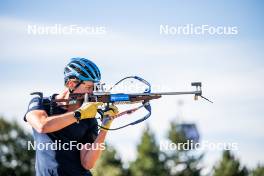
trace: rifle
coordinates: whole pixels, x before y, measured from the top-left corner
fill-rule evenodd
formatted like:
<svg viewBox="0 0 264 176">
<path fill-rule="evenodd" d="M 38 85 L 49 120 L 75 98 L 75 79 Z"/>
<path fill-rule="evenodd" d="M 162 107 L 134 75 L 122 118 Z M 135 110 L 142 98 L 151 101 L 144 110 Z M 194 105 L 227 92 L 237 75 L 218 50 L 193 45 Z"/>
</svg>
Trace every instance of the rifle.
<svg viewBox="0 0 264 176">
<path fill-rule="evenodd" d="M 144 107 L 148 112 L 148 114 L 141 118 L 135 121 L 125 125 L 117 128 L 107 129 L 108 130 L 117 130 L 128 126 L 137 124 L 145 120 L 151 116 L 151 107 L 149 101 L 152 100 L 161 98 L 162 96 L 173 95 L 185 95 L 189 94 L 194 95 L 194 100 L 198 100 L 198 96 L 212 103 L 214 103 L 202 95 L 202 82 L 192 82 L 191 85 L 195 87 L 195 91 L 172 92 L 163 92 L 151 93 L 151 86 L 149 82 L 140 77 L 136 76 L 130 76 L 124 78 L 119 81 L 112 87 L 107 92 L 103 90 L 102 84 L 99 84 L 99 91 L 94 91 L 93 94 L 78 94 L 74 93 L 70 94 L 69 99 L 55 99 L 51 101 L 51 105 L 55 104 L 59 102 L 65 102 L 65 105 L 59 105 L 57 106 L 66 107 L 79 103 L 88 102 L 102 102 L 106 105 L 98 110 L 99 115 L 100 114 L 102 120 L 104 112 L 108 111 L 111 104 L 115 105 L 120 104 L 126 104 L 141 103 L 143 104 L 135 108 L 124 111 L 112 118 L 116 118 L 126 114 L 130 114 Z M 120 83 L 126 79 L 130 78 L 135 79 L 145 84 L 148 88 L 142 93 L 132 93 L 128 94 L 122 93 L 117 93 L 111 94 L 110 92 L 112 88 Z M 37 94 L 43 97 L 43 95 L 38 92 L 33 92 L 32 94 Z M 101 127 L 99 124 L 99 127 L 103 128 L 105 127 Z"/>
</svg>

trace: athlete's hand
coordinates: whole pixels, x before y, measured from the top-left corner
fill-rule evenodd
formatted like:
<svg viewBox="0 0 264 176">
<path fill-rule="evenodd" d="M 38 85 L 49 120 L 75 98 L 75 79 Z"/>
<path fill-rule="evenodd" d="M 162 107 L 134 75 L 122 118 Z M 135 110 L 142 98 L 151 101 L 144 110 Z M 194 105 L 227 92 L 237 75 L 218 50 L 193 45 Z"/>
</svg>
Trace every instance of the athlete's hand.
<svg viewBox="0 0 264 176">
<path fill-rule="evenodd" d="M 79 120 L 90 118 L 94 118 L 96 116 L 98 107 L 99 106 L 103 105 L 103 103 L 101 102 L 88 102 L 90 103 L 85 103 L 78 109 L 74 112 L 74 117 L 78 119 Z"/>
<path fill-rule="evenodd" d="M 119 112 L 117 107 L 113 105 L 110 105 L 109 108 L 109 110 L 105 112 L 104 111 L 102 122 L 102 127 L 104 127 L 100 129 L 106 131 L 110 128 L 112 122 L 115 117 Z"/>
</svg>

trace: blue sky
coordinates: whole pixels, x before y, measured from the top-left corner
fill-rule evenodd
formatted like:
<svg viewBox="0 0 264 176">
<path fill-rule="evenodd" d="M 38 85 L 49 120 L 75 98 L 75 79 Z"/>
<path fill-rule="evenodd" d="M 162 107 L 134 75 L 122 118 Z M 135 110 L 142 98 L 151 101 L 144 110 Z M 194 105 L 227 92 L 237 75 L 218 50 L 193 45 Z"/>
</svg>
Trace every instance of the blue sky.
<svg viewBox="0 0 264 176">
<path fill-rule="evenodd" d="M 103 81 L 113 83 L 124 76 L 133 75 L 139 75 L 145 78 L 155 85 L 162 85 L 171 90 L 184 90 L 190 88 L 190 82 L 198 80 L 203 82 L 205 95 L 213 99 L 216 104 L 210 104 L 203 101 L 193 102 L 191 97 L 171 97 L 153 102 L 153 115 L 148 122 L 156 134 L 159 141 L 164 139 L 170 122 L 179 112 L 176 102 L 181 99 L 185 102 L 181 110 L 183 115 L 182 121 L 193 122 L 197 123 L 203 140 L 220 141 L 233 141 L 239 143 L 239 149 L 236 153 L 243 163 L 251 167 L 259 162 L 263 163 L 264 159 L 260 154 L 264 145 L 264 138 L 262 124 L 264 124 L 262 103 L 264 98 L 263 89 L 264 62 L 263 51 L 263 19 L 264 7 L 262 1 L 152 1 L 145 2 L 141 1 L 70 1 L 5 1 L 0 4 L 0 64 L 2 88 L 0 95 L 5 102 L 2 106 L 0 112 L 10 118 L 16 118 L 28 129 L 28 125 L 21 120 L 29 99 L 29 93 L 35 90 L 42 90 L 46 95 L 60 91 L 63 87 L 63 68 L 69 58 L 77 56 L 90 57 L 99 65 L 103 73 Z M 27 34 L 27 24 L 50 25 L 58 24 L 67 25 L 76 24 L 80 26 L 93 25 L 101 25 L 106 26 L 107 34 L 102 36 L 33 36 Z M 238 35 L 228 36 L 186 36 L 182 35 L 172 36 L 159 35 L 159 28 L 160 24 L 177 25 L 193 24 L 198 25 L 207 24 L 217 26 L 238 26 Z M 135 154 L 136 145 L 139 139 L 140 133 L 139 129 L 143 129 L 146 123 L 125 130 L 109 134 L 108 140 L 119 149 L 124 160 L 131 160 Z M 205 163 L 209 165 L 220 157 L 220 152 L 207 152 Z M 10 96 L 14 98 L 16 103 L 10 100 Z"/>
</svg>

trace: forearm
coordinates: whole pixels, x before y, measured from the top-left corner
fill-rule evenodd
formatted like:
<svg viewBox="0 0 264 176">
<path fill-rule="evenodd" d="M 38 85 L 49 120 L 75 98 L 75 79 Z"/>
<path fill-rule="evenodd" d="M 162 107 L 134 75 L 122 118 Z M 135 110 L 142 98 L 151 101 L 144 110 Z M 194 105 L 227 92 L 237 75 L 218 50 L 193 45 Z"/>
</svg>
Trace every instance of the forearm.
<svg viewBox="0 0 264 176">
<path fill-rule="evenodd" d="M 73 112 L 65 113 L 65 114 L 50 116 L 49 118 L 47 115 L 44 111 L 32 111 L 27 114 L 26 118 L 29 123 L 34 129 L 40 133 L 48 133 L 60 130 L 61 129 L 76 122 L 77 121 L 73 116 Z"/>
<path fill-rule="evenodd" d="M 44 133 L 48 133 L 52 132 L 57 131 L 76 122 L 77 122 L 76 118 L 74 118 L 73 113 L 74 112 L 69 112 L 64 114 L 58 115 L 57 115 L 46 118 L 44 127 L 43 128 Z"/>
<path fill-rule="evenodd" d="M 107 132 L 107 131 L 102 130 L 99 134 L 96 139 L 92 145 L 96 146 L 94 147 L 83 147 L 83 149 L 81 151 L 81 162 L 84 168 L 85 167 L 87 169 L 91 169 L 95 164 L 98 159 L 99 158 L 102 151 L 101 144 L 104 143 Z M 86 146 L 90 144 L 85 144 Z"/>
</svg>

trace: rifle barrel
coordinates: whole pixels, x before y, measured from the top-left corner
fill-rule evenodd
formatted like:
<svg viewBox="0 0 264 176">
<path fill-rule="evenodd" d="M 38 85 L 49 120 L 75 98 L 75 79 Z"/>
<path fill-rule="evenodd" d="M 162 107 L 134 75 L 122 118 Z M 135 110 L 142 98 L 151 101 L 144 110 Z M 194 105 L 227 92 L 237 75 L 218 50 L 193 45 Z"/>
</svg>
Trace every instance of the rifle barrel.
<svg viewBox="0 0 264 176">
<path fill-rule="evenodd" d="M 136 95 L 141 96 L 142 94 L 142 96 L 146 95 L 147 97 L 147 95 L 151 96 L 158 95 L 181 95 L 188 94 L 201 95 L 202 93 L 202 91 L 185 91 L 183 92 L 164 92 L 148 93 L 137 93 L 127 94 L 129 95 L 138 96 Z"/>
</svg>

